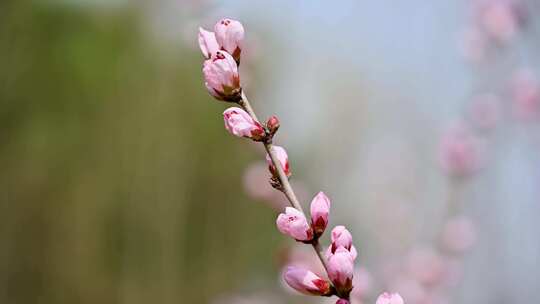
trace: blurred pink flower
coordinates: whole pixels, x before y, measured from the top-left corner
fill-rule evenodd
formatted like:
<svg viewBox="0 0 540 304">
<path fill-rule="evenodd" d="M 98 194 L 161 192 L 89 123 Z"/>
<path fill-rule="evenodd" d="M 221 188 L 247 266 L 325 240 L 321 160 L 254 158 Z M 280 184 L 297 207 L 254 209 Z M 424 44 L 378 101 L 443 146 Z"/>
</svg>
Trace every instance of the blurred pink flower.
<svg viewBox="0 0 540 304">
<path fill-rule="evenodd" d="M 446 249 L 456 253 L 462 253 L 472 247 L 476 241 L 477 237 L 475 227 L 471 220 L 464 216 L 456 216 L 456 217 L 449 219 L 446 223 L 443 229 L 442 238 L 442 242 Z"/>
<path fill-rule="evenodd" d="M 255 140 L 259 140 L 263 138 L 265 133 L 263 127 L 250 116 L 247 112 L 240 108 L 236 107 L 232 107 L 225 110 L 223 114 L 225 126 L 226 129 L 232 134 L 239 137 L 244 137 L 251 138 Z"/>
<path fill-rule="evenodd" d="M 348 300 L 344 299 L 338 299 L 336 302 L 336 304 L 350 304 L 350 302 Z"/>
<path fill-rule="evenodd" d="M 480 168 L 481 160 L 481 147 L 480 142 L 466 126 L 461 123 L 450 128 L 443 136 L 439 148 L 439 161 L 441 166 L 448 174 L 456 176 L 465 176 L 471 174 Z"/>
<path fill-rule="evenodd" d="M 269 178 L 267 166 L 264 162 L 256 162 L 249 165 L 244 172 L 243 181 L 244 189 L 250 198 L 258 200 L 262 200 L 276 210 L 283 210 L 288 204 L 282 193 L 274 189 L 270 184 L 268 180 Z"/>
<path fill-rule="evenodd" d="M 501 102 L 498 96 L 493 94 L 487 93 L 485 94 L 479 95 L 473 98 L 472 104 L 469 110 L 469 115 L 472 122 L 475 126 L 479 128 L 484 130 L 488 130 L 492 129 L 496 126 L 500 119 L 501 115 L 501 111 L 500 106 Z"/>
<path fill-rule="evenodd" d="M 490 1 L 487 1 L 478 6 L 478 14 L 479 22 L 488 35 L 499 42 L 506 42 L 515 36 L 519 28 L 519 21 L 517 13 L 511 1 L 505 0 L 494 0 Z"/>
<path fill-rule="evenodd" d="M 513 75 L 512 84 L 513 108 L 514 115 L 519 119 L 524 120 L 524 121 L 538 119 L 540 116 L 540 82 L 532 70 L 524 68 L 518 71 Z"/>
<path fill-rule="evenodd" d="M 328 275 L 330 279 L 333 283 L 336 288 L 340 293 L 345 294 L 349 292 L 352 288 L 352 281 L 354 274 L 354 259 L 349 251 L 342 247 L 339 247 L 333 255 L 328 258 Z"/>
<path fill-rule="evenodd" d="M 428 295 L 426 289 L 417 281 L 409 277 L 405 276 L 399 276 L 390 284 L 390 288 L 396 291 L 406 299 L 408 303 L 423 303 L 427 299 Z"/>
<path fill-rule="evenodd" d="M 290 287 L 301 293 L 309 295 L 326 295 L 330 293 L 330 283 L 308 270 L 299 267 L 291 266 L 286 269 L 283 275 L 284 279 Z"/>
<path fill-rule="evenodd" d="M 427 247 L 422 247 L 418 248 L 414 248 L 409 254 L 407 258 L 407 269 L 409 274 L 420 283 L 427 285 L 434 285 L 438 283 L 442 280 L 444 273 L 444 267 L 442 258 L 433 248 Z"/>
<path fill-rule="evenodd" d="M 244 29 L 241 23 L 238 21 L 230 19 L 222 19 L 215 25 L 214 29 L 217 41 L 223 50 L 224 50 L 231 54 L 237 62 L 239 62 L 241 53 L 243 47 L 244 33 Z"/>
<path fill-rule="evenodd" d="M 284 234 L 288 235 L 295 239 L 299 241 L 310 241 L 313 237 L 313 232 L 305 217 L 303 213 L 296 209 L 291 207 L 286 207 L 285 212 L 279 215 L 276 221 L 277 226 L 279 231 Z"/>
<path fill-rule="evenodd" d="M 288 177 L 290 177 L 292 173 L 291 172 L 288 159 L 288 156 L 284 148 L 275 145 L 271 147 L 274 152 L 275 152 L 283 170 Z M 271 159 L 269 155 L 267 154 L 266 158 L 269 169 L 273 176 L 277 176 L 277 172 Z"/>
<path fill-rule="evenodd" d="M 204 61 L 203 72 L 207 89 L 212 96 L 219 100 L 228 101 L 234 101 L 238 99 L 240 95 L 240 79 L 236 62 L 234 60 L 228 52 L 218 51 L 211 59 Z"/>
<path fill-rule="evenodd" d="M 203 28 L 199 28 L 198 40 L 199 46 L 202 52 L 206 59 L 209 59 L 216 54 L 216 53 L 220 48 L 218 44 L 214 33 L 209 31 L 204 30 Z"/>
<path fill-rule="evenodd" d="M 397 293 L 391 293 L 385 292 L 379 296 L 376 301 L 376 304 L 404 304 L 404 301 L 402 297 Z"/>
<path fill-rule="evenodd" d="M 331 203 L 329 199 L 323 192 L 319 192 L 313 199 L 310 206 L 310 210 L 313 229 L 316 235 L 320 235 L 324 233 L 328 223 L 328 219 L 330 208 Z"/>
<path fill-rule="evenodd" d="M 372 288 L 373 280 L 372 276 L 368 270 L 362 267 L 357 267 L 354 272 L 353 283 L 354 288 L 351 293 L 354 298 L 360 300 L 366 298 L 369 294 Z"/>
</svg>

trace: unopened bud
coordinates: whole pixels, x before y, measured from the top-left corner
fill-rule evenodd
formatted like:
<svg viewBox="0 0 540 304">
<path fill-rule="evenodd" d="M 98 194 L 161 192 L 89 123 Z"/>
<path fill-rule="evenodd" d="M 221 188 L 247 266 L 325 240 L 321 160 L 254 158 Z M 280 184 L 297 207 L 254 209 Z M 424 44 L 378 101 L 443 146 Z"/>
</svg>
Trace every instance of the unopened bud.
<svg viewBox="0 0 540 304">
<path fill-rule="evenodd" d="M 271 136 L 272 136 L 276 133 L 280 126 L 280 122 L 276 115 L 269 117 L 266 123 L 266 126 Z"/>
</svg>

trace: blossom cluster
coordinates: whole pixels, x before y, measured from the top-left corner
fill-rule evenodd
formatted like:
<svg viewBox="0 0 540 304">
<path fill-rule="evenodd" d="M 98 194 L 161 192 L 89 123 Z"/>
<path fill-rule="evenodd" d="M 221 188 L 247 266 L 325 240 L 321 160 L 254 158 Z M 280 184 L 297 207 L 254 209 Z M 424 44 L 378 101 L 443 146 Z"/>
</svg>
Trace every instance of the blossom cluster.
<svg viewBox="0 0 540 304">
<path fill-rule="evenodd" d="M 273 145 L 273 138 L 280 126 L 279 119 L 273 115 L 264 123 L 259 122 L 244 94 L 240 82 L 239 67 L 244 41 L 244 28 L 239 21 L 228 19 L 222 19 L 214 26 L 214 32 L 199 28 L 199 46 L 206 60 L 203 65 L 203 71 L 206 87 L 209 93 L 218 100 L 238 104 L 223 111 L 223 117 L 226 130 L 234 136 L 247 138 L 264 144 L 267 152 L 266 158 L 272 186 L 285 194 L 293 207 L 287 207 L 277 216 L 276 224 L 279 231 L 299 242 L 313 246 L 317 253 L 326 271 L 326 275 L 318 275 L 311 269 L 293 265 L 288 266 L 282 277 L 290 287 L 303 294 L 319 296 L 338 296 L 337 304 L 350 304 L 350 295 L 353 288 L 354 266 L 357 255 L 352 236 L 345 226 L 336 226 L 331 232 L 331 243 L 325 251 L 320 251 L 319 239 L 324 233 L 329 223 L 331 201 L 323 192 L 319 192 L 313 199 L 310 206 L 310 218 L 308 219 L 297 201 L 288 180 L 292 175 L 287 153 L 283 147 Z M 376 304 L 403 304 L 403 299 L 397 294 L 384 293 L 377 300 Z"/>
</svg>

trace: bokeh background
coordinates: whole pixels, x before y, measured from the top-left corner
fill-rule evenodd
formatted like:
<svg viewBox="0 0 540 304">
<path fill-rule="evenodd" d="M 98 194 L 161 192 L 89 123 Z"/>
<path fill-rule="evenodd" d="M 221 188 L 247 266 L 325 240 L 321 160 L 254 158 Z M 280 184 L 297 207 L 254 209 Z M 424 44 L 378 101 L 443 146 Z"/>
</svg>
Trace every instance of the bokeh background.
<svg viewBox="0 0 540 304">
<path fill-rule="evenodd" d="M 357 303 L 372 303 L 382 289 L 400 290 L 408 304 L 479 303 L 532 303 L 540 285 L 539 193 L 540 177 L 539 88 L 535 78 L 540 74 L 540 6 L 536 0 L 382 1 L 324 1 L 290 0 L 266 1 L 159 0 L 147 1 L 107 0 L 2 0 L 0 10 L 0 303 L 320 303 L 319 299 L 296 296 L 282 286 L 278 273 L 298 245 L 276 232 L 274 220 L 284 198 L 269 191 L 262 161 L 264 152 L 255 145 L 225 133 L 221 113 L 227 105 L 213 100 L 205 91 L 201 73 L 202 59 L 196 40 L 199 25 L 209 29 L 223 16 L 241 20 L 247 31 L 241 78 L 245 89 L 260 116 L 279 115 L 282 127 L 276 140 L 288 149 L 293 171 L 293 182 L 305 206 L 318 191 L 323 190 L 333 200 L 331 224 L 345 223 L 353 233 L 360 255 L 359 264 L 371 275 Z M 458 144 L 458 157 L 473 157 L 474 169 L 457 175 L 446 166 L 444 139 L 456 123 L 469 125 L 482 147 L 472 152 Z M 475 239 L 474 246 L 457 255 L 440 250 L 438 236 L 450 217 L 466 217 L 469 227 L 454 237 Z M 457 282 L 440 287 L 441 277 L 448 277 L 448 260 L 459 270 Z M 483 3 L 510 2 L 512 10 L 497 9 L 489 14 Z M 475 104 L 478 96 L 487 96 L 490 102 Z"/>
</svg>

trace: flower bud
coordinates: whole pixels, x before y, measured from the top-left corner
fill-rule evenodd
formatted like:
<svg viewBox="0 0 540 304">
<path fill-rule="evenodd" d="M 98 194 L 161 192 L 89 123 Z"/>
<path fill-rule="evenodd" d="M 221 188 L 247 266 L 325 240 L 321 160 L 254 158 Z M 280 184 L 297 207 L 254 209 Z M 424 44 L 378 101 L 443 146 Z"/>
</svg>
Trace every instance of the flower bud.
<svg viewBox="0 0 540 304">
<path fill-rule="evenodd" d="M 540 117 L 540 82 L 537 76 L 530 68 L 523 68 L 515 72 L 512 78 L 511 88 L 512 92 L 512 109 L 515 117 L 524 122 L 538 120 Z"/>
<path fill-rule="evenodd" d="M 457 216 L 448 220 L 444 226 L 441 238 L 442 242 L 446 249 L 454 253 L 462 253 L 466 251 L 472 247 L 476 241 L 477 237 L 476 230 L 474 225 L 472 221 L 468 218 L 464 216 Z"/>
<path fill-rule="evenodd" d="M 240 60 L 241 51 L 243 47 L 244 33 L 244 29 L 241 23 L 238 21 L 230 19 L 222 19 L 215 25 L 214 29 L 217 41 L 221 48 L 231 54 L 238 63 Z"/>
<path fill-rule="evenodd" d="M 348 295 L 353 288 L 352 283 L 354 271 L 354 259 L 350 252 L 343 247 L 339 247 L 336 251 L 328 260 L 328 275 L 330 279 L 333 283 L 339 295 Z"/>
<path fill-rule="evenodd" d="M 336 303 L 337 304 L 350 304 L 350 302 L 348 300 L 344 299 L 338 299 Z"/>
<path fill-rule="evenodd" d="M 464 177 L 470 175 L 476 171 L 481 167 L 482 159 L 482 148 L 481 143 L 468 127 L 460 123 L 451 127 L 443 136 L 439 148 L 439 161 L 442 168 L 449 174 L 456 177 Z"/>
<path fill-rule="evenodd" d="M 404 301 L 402 297 L 397 293 L 392 293 L 384 292 L 384 293 L 380 295 L 376 301 L 376 304 L 404 304 Z"/>
<path fill-rule="evenodd" d="M 290 177 L 292 173 L 291 172 L 289 165 L 288 158 L 287 154 L 284 148 L 277 146 L 273 145 L 275 146 L 272 146 L 272 151 L 276 154 L 279 161 L 284 172 L 287 177 Z M 269 167 L 269 171 L 271 172 L 274 177 L 278 177 L 278 174 L 270 156 L 270 155 L 267 154 L 266 159 Z"/>
<path fill-rule="evenodd" d="M 266 126 L 268 130 L 272 136 L 276 133 L 280 126 L 280 124 L 279 120 L 276 116 L 272 116 L 267 120 L 266 125 Z"/>
<path fill-rule="evenodd" d="M 331 202 L 327 196 L 323 192 L 319 192 L 312 201 L 310 209 L 311 213 L 312 227 L 315 233 L 315 235 L 319 236 L 323 234 L 328 224 L 328 219 L 330 207 Z"/>
<path fill-rule="evenodd" d="M 350 249 L 352 245 L 352 237 L 351 233 L 347 230 L 345 226 L 339 225 L 341 226 L 337 226 L 332 230 L 331 237 L 332 245 L 337 248 L 341 246 L 347 248 L 345 249 Z"/>
<path fill-rule="evenodd" d="M 318 276 L 312 272 L 299 267 L 289 266 L 283 275 L 285 280 L 290 287 L 301 293 L 308 295 L 315 295 L 320 296 L 329 295 L 331 292 L 330 283 Z"/>
<path fill-rule="evenodd" d="M 260 124 L 256 121 L 246 112 L 242 109 L 237 107 L 231 107 L 224 111 L 223 115 L 225 124 L 225 128 L 232 134 L 239 137 L 245 137 L 250 138 L 254 140 L 259 141 L 263 139 L 265 134 L 264 130 Z"/>
<path fill-rule="evenodd" d="M 296 209 L 291 207 L 286 207 L 285 213 L 281 213 L 278 217 L 276 221 L 277 226 L 280 232 L 290 236 L 298 241 L 309 241 L 313 239 L 313 232 L 305 217 L 303 213 Z"/>
<path fill-rule="evenodd" d="M 357 256 L 357 251 L 354 245 L 352 245 L 352 236 L 350 232 L 343 226 L 336 226 L 332 231 L 331 235 L 331 239 L 332 243 L 329 247 L 326 253 L 326 257 L 328 258 L 336 252 L 339 248 L 343 248 L 350 252 L 354 261 Z"/>
<path fill-rule="evenodd" d="M 209 59 L 219 51 L 219 46 L 218 44 L 214 33 L 209 31 L 204 30 L 203 28 L 199 28 L 198 40 L 199 46 L 202 52 L 206 59 Z"/>
<path fill-rule="evenodd" d="M 219 100 L 235 102 L 239 100 L 241 96 L 240 77 L 239 77 L 237 65 L 231 55 L 223 51 L 217 51 L 215 55 L 210 59 L 204 62 L 203 71 L 206 86 L 210 94 Z"/>
</svg>

